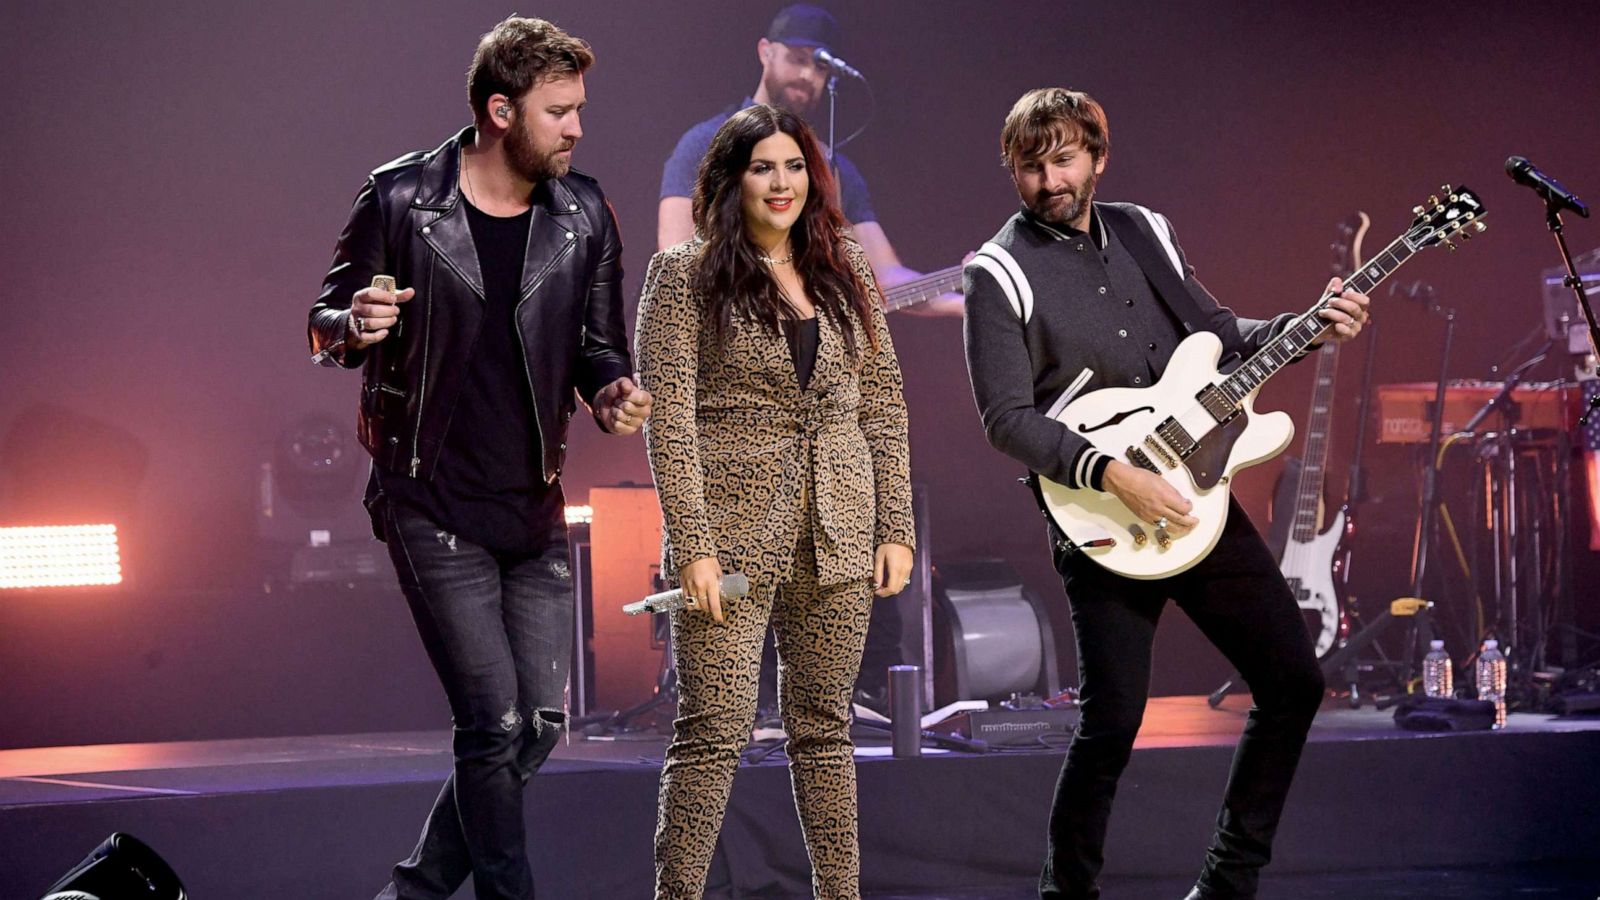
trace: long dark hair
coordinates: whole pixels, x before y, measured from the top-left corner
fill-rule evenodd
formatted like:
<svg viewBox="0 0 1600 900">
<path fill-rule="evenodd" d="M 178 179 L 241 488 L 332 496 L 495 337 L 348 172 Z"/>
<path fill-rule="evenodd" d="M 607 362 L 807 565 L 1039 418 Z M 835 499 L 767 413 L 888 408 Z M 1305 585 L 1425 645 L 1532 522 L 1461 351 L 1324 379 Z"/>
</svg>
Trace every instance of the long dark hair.
<svg viewBox="0 0 1600 900">
<path fill-rule="evenodd" d="M 692 200 L 693 222 L 704 242 L 698 255 L 693 284 L 713 322 L 717 343 L 724 343 L 735 316 L 751 320 L 776 333 L 789 305 L 761 257 L 764 253 L 746 234 L 742 205 L 742 179 L 756 144 L 780 131 L 792 137 L 801 149 L 809 182 L 806 201 L 789 235 L 794 264 L 816 308 L 840 329 L 852 354 L 858 345 L 851 310 L 872 347 L 877 346 L 868 291 L 845 256 L 842 236 L 847 223 L 839 207 L 834 177 L 812 130 L 795 114 L 774 106 L 757 104 L 735 113 L 719 129 L 700 165 Z"/>
</svg>

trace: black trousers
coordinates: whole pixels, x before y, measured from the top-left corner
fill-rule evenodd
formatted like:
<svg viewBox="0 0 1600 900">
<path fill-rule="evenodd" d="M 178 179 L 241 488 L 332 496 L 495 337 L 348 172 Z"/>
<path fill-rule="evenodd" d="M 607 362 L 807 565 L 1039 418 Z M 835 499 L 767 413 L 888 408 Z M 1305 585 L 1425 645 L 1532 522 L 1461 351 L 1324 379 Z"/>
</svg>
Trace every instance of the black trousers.
<svg viewBox="0 0 1600 900">
<path fill-rule="evenodd" d="M 1129 759 L 1148 699 L 1153 637 L 1164 605 L 1170 598 L 1237 669 L 1250 688 L 1254 703 L 1236 752 L 1213 837 L 1198 884 L 1205 898 L 1254 898 L 1260 869 L 1270 858 L 1271 845 L 1308 730 L 1323 697 L 1324 683 L 1303 618 L 1267 547 L 1237 503 L 1231 502 L 1227 524 L 1215 550 L 1196 567 L 1165 580 L 1141 581 L 1114 575 L 1078 553 L 1060 550 L 1059 532 L 1051 525 L 1051 544 L 1071 607 L 1080 676 L 1081 719 L 1058 781 L 1050 814 L 1048 855 L 1040 880 L 1042 898 L 1098 898 L 1097 878 L 1103 864 L 1103 846 L 1118 779 Z"/>
</svg>

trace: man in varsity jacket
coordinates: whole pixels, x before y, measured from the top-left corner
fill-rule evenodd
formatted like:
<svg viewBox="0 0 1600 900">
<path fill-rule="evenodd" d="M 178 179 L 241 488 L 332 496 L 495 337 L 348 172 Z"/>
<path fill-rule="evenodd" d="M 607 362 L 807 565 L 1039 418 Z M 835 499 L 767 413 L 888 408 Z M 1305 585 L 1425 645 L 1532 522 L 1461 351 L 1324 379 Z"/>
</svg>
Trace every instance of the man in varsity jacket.
<svg viewBox="0 0 1600 900">
<path fill-rule="evenodd" d="M 966 352 L 975 397 L 990 443 L 1037 474 L 1069 487 L 1110 491 L 1139 517 L 1180 534 L 1196 525 L 1189 502 L 1157 475 L 1097 451 L 1083 437 L 1046 414 L 1071 388 L 1148 387 L 1158 380 L 1180 339 L 1198 329 L 1216 333 L 1227 355 L 1247 357 L 1291 324 L 1292 313 L 1264 321 L 1241 318 L 1217 302 L 1195 278 L 1165 217 L 1134 204 L 1093 202 L 1095 185 L 1108 160 L 1109 132 L 1103 108 L 1085 93 L 1050 87 L 1025 93 L 1008 114 L 1001 136 L 1002 154 L 1024 205 L 966 267 Z M 1254 699 L 1204 865 L 1190 898 L 1253 898 L 1309 726 L 1323 697 L 1324 682 L 1296 602 L 1263 541 L 1237 504 L 1232 503 L 1217 547 L 1197 566 L 1167 579 L 1137 580 L 1116 575 L 1085 558 L 1050 523 L 1051 543 L 1070 605 L 1079 662 L 1082 717 L 1055 790 L 1039 894 L 1045 898 L 1097 898 L 1105 834 L 1118 779 L 1129 758 L 1147 700 L 1152 642 L 1161 610 L 1171 598 L 1243 675 Z M 1324 315 L 1333 325 L 1329 340 L 1349 340 L 1367 319 L 1367 298 L 1333 281 L 1328 290 L 1342 293 Z"/>
</svg>

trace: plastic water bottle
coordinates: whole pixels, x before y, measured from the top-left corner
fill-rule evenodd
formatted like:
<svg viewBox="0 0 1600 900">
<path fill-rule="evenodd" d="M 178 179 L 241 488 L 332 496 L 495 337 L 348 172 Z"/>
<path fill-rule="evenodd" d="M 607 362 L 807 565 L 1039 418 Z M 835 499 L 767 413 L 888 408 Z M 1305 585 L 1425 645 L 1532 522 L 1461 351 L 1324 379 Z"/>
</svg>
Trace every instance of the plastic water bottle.
<svg viewBox="0 0 1600 900">
<path fill-rule="evenodd" d="M 1454 696 L 1452 663 L 1446 651 L 1442 640 L 1431 640 L 1429 652 L 1425 656 L 1422 663 L 1423 688 L 1426 696 L 1434 698 L 1449 698 Z"/>
<path fill-rule="evenodd" d="M 1504 728 L 1506 721 L 1506 710 L 1505 699 L 1507 679 L 1507 661 L 1499 649 L 1497 640 L 1490 639 L 1485 641 L 1476 666 L 1476 683 L 1478 699 L 1494 702 L 1496 710 L 1494 729 Z"/>
</svg>

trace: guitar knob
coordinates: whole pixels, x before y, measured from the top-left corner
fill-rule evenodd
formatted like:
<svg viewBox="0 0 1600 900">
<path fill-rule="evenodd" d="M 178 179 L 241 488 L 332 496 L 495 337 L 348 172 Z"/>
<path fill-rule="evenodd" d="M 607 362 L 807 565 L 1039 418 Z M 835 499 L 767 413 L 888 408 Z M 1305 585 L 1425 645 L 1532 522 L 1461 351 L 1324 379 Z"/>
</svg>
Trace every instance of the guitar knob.
<svg viewBox="0 0 1600 900">
<path fill-rule="evenodd" d="M 1171 542 L 1171 537 L 1166 529 L 1157 529 L 1155 532 L 1155 537 L 1158 548 L 1162 550 L 1169 549 Z"/>
<path fill-rule="evenodd" d="M 1142 547 L 1148 543 L 1148 537 L 1142 528 L 1137 524 L 1133 524 L 1129 526 L 1129 531 L 1136 547 Z"/>
</svg>

